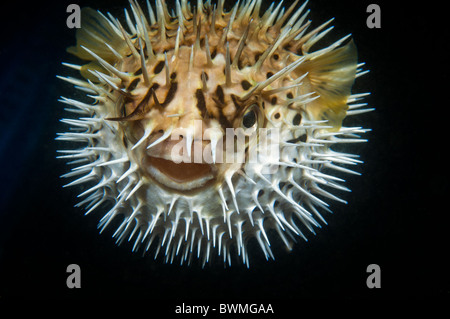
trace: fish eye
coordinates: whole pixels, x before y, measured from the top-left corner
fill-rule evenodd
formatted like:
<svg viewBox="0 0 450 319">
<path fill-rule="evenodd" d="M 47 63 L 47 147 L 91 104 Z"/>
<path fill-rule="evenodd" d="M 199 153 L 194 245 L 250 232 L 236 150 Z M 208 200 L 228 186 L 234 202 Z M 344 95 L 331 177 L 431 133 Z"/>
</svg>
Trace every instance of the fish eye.
<svg viewBox="0 0 450 319">
<path fill-rule="evenodd" d="M 257 104 L 253 104 L 244 114 L 242 120 L 242 126 L 246 128 L 250 128 L 252 127 L 256 124 L 257 120 L 257 114 L 256 109 L 258 106 Z"/>
</svg>

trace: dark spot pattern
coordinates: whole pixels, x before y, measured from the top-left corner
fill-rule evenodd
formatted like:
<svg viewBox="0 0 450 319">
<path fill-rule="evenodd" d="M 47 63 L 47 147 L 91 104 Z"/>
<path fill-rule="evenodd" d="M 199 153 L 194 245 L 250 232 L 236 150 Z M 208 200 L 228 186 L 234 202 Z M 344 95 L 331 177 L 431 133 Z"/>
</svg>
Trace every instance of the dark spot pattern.
<svg viewBox="0 0 450 319">
<path fill-rule="evenodd" d="M 165 65 L 165 62 L 164 61 L 160 61 L 155 67 L 153 73 L 155 74 L 159 74 L 163 69 Z"/>
<path fill-rule="evenodd" d="M 197 108 L 200 110 L 202 118 L 206 118 L 205 117 L 207 113 L 207 110 L 206 106 L 205 97 L 203 93 L 202 89 L 197 89 L 195 94 L 197 101 Z"/>
</svg>

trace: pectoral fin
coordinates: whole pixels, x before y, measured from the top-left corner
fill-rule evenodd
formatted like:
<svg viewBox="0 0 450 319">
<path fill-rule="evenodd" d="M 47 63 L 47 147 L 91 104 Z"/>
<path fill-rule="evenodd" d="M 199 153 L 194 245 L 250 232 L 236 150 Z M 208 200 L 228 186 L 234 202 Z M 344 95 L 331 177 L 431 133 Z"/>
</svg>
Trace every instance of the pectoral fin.
<svg viewBox="0 0 450 319">
<path fill-rule="evenodd" d="M 305 82 L 309 85 L 309 89 L 316 92 L 321 97 L 308 104 L 307 108 L 309 113 L 313 115 L 316 120 L 328 120 L 327 126 L 333 126 L 333 130 L 337 130 L 341 127 L 343 118 L 344 120 L 348 107 L 347 100 L 351 92 L 351 88 L 355 80 L 357 65 L 357 49 L 352 39 L 346 45 L 322 54 L 311 53 L 311 58 L 301 65 L 301 72 L 308 72 Z"/>
</svg>

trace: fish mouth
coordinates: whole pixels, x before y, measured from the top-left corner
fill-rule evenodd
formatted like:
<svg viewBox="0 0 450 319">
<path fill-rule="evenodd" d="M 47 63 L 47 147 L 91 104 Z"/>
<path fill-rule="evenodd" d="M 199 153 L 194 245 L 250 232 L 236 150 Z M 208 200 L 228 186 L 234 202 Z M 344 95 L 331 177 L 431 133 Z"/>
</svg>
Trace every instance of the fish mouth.
<svg viewBox="0 0 450 319">
<path fill-rule="evenodd" d="M 176 191 L 191 191 L 203 188 L 211 183 L 215 179 L 216 173 L 216 166 L 205 163 L 187 163 L 183 162 L 177 163 L 171 160 L 159 157 L 151 156 L 146 156 L 145 165 L 148 173 L 153 179 L 164 186 Z"/>
</svg>

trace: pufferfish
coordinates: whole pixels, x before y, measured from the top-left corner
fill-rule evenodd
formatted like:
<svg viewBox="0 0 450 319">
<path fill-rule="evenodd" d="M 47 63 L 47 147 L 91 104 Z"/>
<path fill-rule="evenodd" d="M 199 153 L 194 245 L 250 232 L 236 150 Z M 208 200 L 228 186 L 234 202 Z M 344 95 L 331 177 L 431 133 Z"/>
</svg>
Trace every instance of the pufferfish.
<svg viewBox="0 0 450 319">
<path fill-rule="evenodd" d="M 324 48 L 311 50 L 329 32 L 332 19 L 311 30 L 305 3 L 297 8 L 298 0 L 287 8 L 274 3 L 263 13 L 261 9 L 262 0 L 239 0 L 228 12 L 224 7 L 224 0 L 190 3 L 185 0 L 176 0 L 172 9 L 162 0 L 157 0 L 153 6 L 147 1 L 146 11 L 134 0 L 130 0 L 130 10 L 125 9 L 123 21 L 89 8 L 82 8 L 81 28 L 76 31 L 76 45 L 67 49 L 82 63 L 62 63 L 82 77 L 60 77 L 88 95 L 84 100 L 60 99 L 77 118 L 62 119 L 71 129 L 58 135 L 57 140 L 69 141 L 60 158 L 68 159 L 74 167 L 62 177 L 74 178 L 67 186 L 82 185 L 81 200 L 76 206 L 85 206 L 87 214 L 95 210 L 105 211 L 98 225 L 102 231 L 117 218 L 114 235 L 118 242 L 131 241 L 133 251 L 151 252 L 155 257 L 162 256 L 164 261 L 190 264 L 194 258 L 205 264 L 217 257 L 230 266 L 233 258 L 249 266 L 249 252 L 260 251 L 267 260 L 274 259 L 271 243 L 280 240 L 289 250 L 298 237 L 308 238 L 303 234 L 326 223 L 320 212 L 330 211 L 327 199 L 346 202 L 332 193 L 333 189 L 348 191 L 337 172 L 359 174 L 346 166 L 361 163 L 357 155 L 332 150 L 334 145 L 364 141 L 359 135 L 369 130 L 358 127 L 345 127 L 341 124 L 346 116 L 367 112 L 366 103 L 355 103 L 369 93 L 350 94 L 355 78 L 365 73 L 357 62 L 356 46 L 349 35 Z"/>
</svg>

